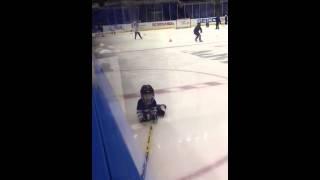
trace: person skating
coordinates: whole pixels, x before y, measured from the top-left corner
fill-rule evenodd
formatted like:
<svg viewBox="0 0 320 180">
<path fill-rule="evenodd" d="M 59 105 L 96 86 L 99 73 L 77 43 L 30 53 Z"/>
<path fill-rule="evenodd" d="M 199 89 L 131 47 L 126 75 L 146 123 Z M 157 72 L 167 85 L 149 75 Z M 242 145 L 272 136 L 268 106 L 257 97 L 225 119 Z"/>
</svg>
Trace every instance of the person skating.
<svg viewBox="0 0 320 180">
<path fill-rule="evenodd" d="M 228 16 L 229 15 L 225 14 L 225 25 L 229 24 L 228 23 Z"/>
<path fill-rule="evenodd" d="M 139 23 L 137 22 L 135 22 L 133 26 L 134 26 L 135 36 L 135 40 L 136 38 L 136 36 L 139 35 L 140 39 L 142 39 L 141 35 L 139 31 Z"/>
<path fill-rule="evenodd" d="M 199 33 L 202 33 L 201 23 L 197 23 L 196 27 L 194 29 L 194 33 L 196 36 L 195 41 L 197 42 L 198 37 L 199 39 L 199 41 L 202 42 L 201 38 L 201 34 Z"/>
<path fill-rule="evenodd" d="M 221 24 L 221 20 L 219 16 L 216 16 L 216 29 L 219 29 L 219 24 Z"/>
</svg>

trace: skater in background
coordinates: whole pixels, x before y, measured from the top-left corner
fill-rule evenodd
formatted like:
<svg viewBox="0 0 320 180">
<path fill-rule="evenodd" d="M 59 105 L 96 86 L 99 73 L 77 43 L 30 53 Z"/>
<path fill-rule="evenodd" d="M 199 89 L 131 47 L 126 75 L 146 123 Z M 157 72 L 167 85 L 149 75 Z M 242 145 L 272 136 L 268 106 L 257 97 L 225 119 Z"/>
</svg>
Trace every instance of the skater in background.
<svg viewBox="0 0 320 180">
<path fill-rule="evenodd" d="M 201 33 L 200 35 L 199 31 L 202 33 L 201 23 L 197 23 L 197 25 L 194 29 L 194 33 L 196 36 L 195 41 L 197 42 L 198 37 L 199 39 L 199 41 L 202 42 L 201 37 Z"/>
<path fill-rule="evenodd" d="M 221 24 L 221 21 L 219 16 L 216 16 L 216 29 L 219 29 L 219 24 Z"/>
<path fill-rule="evenodd" d="M 103 25 L 100 23 L 98 26 L 98 31 L 100 35 L 100 36 L 104 37 L 103 29 Z"/>
<path fill-rule="evenodd" d="M 116 35 L 116 28 L 113 26 L 110 27 L 111 33 L 112 35 Z"/>
<path fill-rule="evenodd" d="M 140 39 L 142 39 L 141 35 L 139 31 L 139 23 L 138 22 L 134 22 L 133 26 L 135 34 L 135 38 L 136 40 L 136 36 L 139 35 Z"/>
<path fill-rule="evenodd" d="M 228 23 L 228 16 L 229 15 L 225 14 L 225 25 L 229 24 Z"/>
<path fill-rule="evenodd" d="M 165 114 L 166 109 L 166 105 L 162 104 L 157 104 L 154 98 L 154 90 L 152 86 L 150 85 L 143 85 L 141 88 L 140 93 L 141 97 L 138 102 L 137 107 L 137 115 L 140 122 L 150 121 L 153 120 L 157 120 L 159 116 L 160 117 L 163 117 Z"/>
</svg>

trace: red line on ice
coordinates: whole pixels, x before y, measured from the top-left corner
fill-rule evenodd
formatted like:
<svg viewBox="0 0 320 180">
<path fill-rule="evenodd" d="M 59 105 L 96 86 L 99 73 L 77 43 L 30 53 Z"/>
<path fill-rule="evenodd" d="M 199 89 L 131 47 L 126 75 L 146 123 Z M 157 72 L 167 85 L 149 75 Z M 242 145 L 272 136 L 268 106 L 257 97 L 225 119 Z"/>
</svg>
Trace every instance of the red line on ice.
<svg viewBox="0 0 320 180">
<path fill-rule="evenodd" d="M 194 71 L 190 70 L 174 69 L 163 69 L 159 68 L 159 69 L 152 68 L 148 69 L 149 68 L 144 68 L 142 69 L 122 69 L 119 71 L 130 71 L 128 72 L 133 71 L 171 71 L 182 72 L 193 73 L 207 75 L 216 77 L 224 79 L 226 79 L 227 81 L 228 77 L 220 75 L 209 73 Z"/>
<path fill-rule="evenodd" d="M 195 172 L 183 177 L 178 179 L 179 180 L 190 180 L 194 178 L 198 177 L 210 171 L 212 171 L 224 164 L 228 159 L 228 156 L 226 156 L 221 159 L 212 164 L 211 164 L 200 169 Z"/>
<path fill-rule="evenodd" d="M 213 86 L 221 85 L 223 83 L 215 82 L 205 82 L 207 83 L 203 83 L 191 85 L 187 85 L 176 87 L 167 88 L 155 90 L 156 95 L 157 94 L 161 94 L 174 92 L 178 92 L 186 90 L 202 88 L 206 87 Z M 125 94 L 124 97 L 126 99 L 141 97 L 140 96 L 138 93 L 131 93 L 129 94 Z M 204 85 L 202 84 L 207 85 L 208 85 L 209 86 L 204 86 L 198 87 L 195 85 Z M 175 89 L 180 89 L 176 91 L 171 91 L 169 90 L 174 88 Z"/>
</svg>

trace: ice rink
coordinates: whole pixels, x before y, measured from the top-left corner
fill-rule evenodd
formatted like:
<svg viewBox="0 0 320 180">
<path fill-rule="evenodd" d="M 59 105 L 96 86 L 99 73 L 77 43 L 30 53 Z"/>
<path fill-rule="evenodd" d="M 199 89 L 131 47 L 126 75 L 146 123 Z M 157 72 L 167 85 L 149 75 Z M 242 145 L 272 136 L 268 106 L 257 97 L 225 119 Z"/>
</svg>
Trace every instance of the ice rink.
<svg viewBox="0 0 320 180">
<path fill-rule="evenodd" d="M 217 31 L 212 24 L 209 28 L 202 26 L 203 31 L 202 36 L 203 42 L 195 42 L 195 36 L 192 28 L 178 29 L 169 29 L 146 31 L 140 31 L 144 40 L 134 39 L 134 34 L 130 32 L 105 35 L 105 37 L 97 38 L 95 43 L 99 45 L 94 49 L 97 58 L 96 62 L 102 66 L 120 104 L 133 135 L 134 143 L 145 152 L 149 129 L 151 123 L 140 124 L 136 116 L 136 108 L 140 89 L 143 84 L 151 84 L 155 90 L 155 98 L 158 104 L 167 104 L 166 116 L 158 121 L 153 127 L 151 139 L 151 148 L 147 170 L 147 179 L 151 180 L 228 180 L 228 27 L 223 25 Z M 134 162 L 139 165 L 142 162 Z"/>
</svg>

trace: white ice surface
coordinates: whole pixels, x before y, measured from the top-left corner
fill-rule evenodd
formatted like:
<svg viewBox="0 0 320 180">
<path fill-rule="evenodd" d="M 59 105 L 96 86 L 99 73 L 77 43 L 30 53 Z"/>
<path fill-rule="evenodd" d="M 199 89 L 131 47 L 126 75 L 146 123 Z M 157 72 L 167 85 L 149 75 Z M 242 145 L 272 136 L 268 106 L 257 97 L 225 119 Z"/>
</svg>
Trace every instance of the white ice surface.
<svg viewBox="0 0 320 180">
<path fill-rule="evenodd" d="M 97 50 L 100 54 L 97 60 L 103 67 L 126 117 L 133 134 L 134 143 L 139 147 L 143 154 L 145 150 L 148 132 L 150 124 L 140 124 L 136 117 L 136 107 L 139 96 L 133 96 L 139 93 L 140 87 L 144 84 L 151 84 L 155 90 L 164 88 L 165 92 L 156 94 L 156 102 L 168 105 L 166 116 L 158 121 L 154 127 L 151 142 L 151 149 L 147 173 L 147 179 L 158 180 L 176 180 L 181 179 L 210 180 L 228 180 L 228 165 L 227 161 L 228 153 L 228 27 L 222 25 L 218 31 L 213 25 L 208 28 L 203 26 L 202 43 L 194 42 L 193 28 L 181 29 L 167 29 L 141 32 L 143 40 L 134 40 L 134 33 L 120 33 L 97 39 L 98 42 L 103 44 Z M 140 172 L 142 163 L 134 158 Z M 217 85 L 208 85 L 207 82 L 220 83 Z M 187 85 L 193 87 L 189 89 L 180 88 Z M 123 97 L 130 94 L 134 97 Z M 172 42 L 168 42 L 171 37 Z"/>
</svg>

